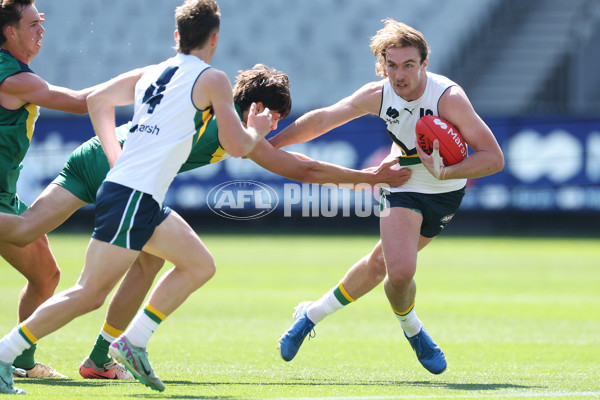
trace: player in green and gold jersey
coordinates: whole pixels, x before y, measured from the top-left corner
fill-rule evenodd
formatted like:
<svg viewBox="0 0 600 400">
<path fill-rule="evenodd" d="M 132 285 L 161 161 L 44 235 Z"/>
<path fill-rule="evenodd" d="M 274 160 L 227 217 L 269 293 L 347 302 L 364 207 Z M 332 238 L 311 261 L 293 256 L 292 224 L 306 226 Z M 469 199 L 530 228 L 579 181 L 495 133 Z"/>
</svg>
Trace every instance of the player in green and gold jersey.
<svg viewBox="0 0 600 400">
<path fill-rule="evenodd" d="M 33 134 L 40 107 L 80 114 L 87 113 L 86 97 L 94 88 L 77 91 L 51 85 L 37 75 L 30 69 L 29 64 L 40 51 L 42 44 L 44 14 L 37 11 L 33 0 L 0 0 L 0 211 L 13 214 L 20 214 L 27 209 L 27 205 L 20 200 L 17 194 L 16 187 L 23 160 L 29 147 Z M 9 243 L 0 242 L 0 255 L 27 279 L 27 283 L 20 295 L 18 307 L 18 318 L 20 322 L 28 318 L 39 305 L 52 296 L 60 278 L 60 270 L 50 250 L 47 238 L 42 234 L 22 249 Z M 21 377 L 65 377 L 44 364 L 35 362 L 34 357 L 36 346 L 32 346 L 13 362 Z M 1 363 L 0 368 L 8 371 L 12 366 Z"/>
<path fill-rule="evenodd" d="M 59 175 L 43 192 L 27 211 L 17 217 L 0 214 L 0 240 L 6 240 L 21 245 L 25 245 L 59 226 L 77 210 L 83 206 L 95 202 L 97 190 L 109 170 L 109 165 L 98 138 L 94 137 L 81 145 L 72 153 Z M 84 378 L 97 379 L 131 379 L 131 374 L 108 357 L 108 345 L 122 333 L 136 314 L 164 261 L 143 251 L 123 280 L 110 304 L 104 324 L 92 351 L 80 367 L 80 373 Z M 266 140 L 261 140 L 248 157 L 271 172 L 299 181 L 313 183 L 357 183 L 400 185 L 409 178 L 409 173 L 390 170 L 394 162 L 386 164 L 375 171 L 357 171 L 295 155 L 272 147 Z M 240 119 L 246 121 L 250 105 L 255 101 L 259 112 L 268 107 L 272 115 L 272 129 L 276 129 L 278 121 L 288 116 L 291 108 L 290 84 L 287 74 L 260 64 L 249 70 L 240 71 L 233 89 L 234 101 Z M 218 121 L 213 117 L 205 123 L 200 124 L 189 157 L 181 168 L 181 172 L 201 167 L 228 158 L 219 141 Z M 124 125 L 116 129 L 122 144 L 131 126 Z"/>
</svg>

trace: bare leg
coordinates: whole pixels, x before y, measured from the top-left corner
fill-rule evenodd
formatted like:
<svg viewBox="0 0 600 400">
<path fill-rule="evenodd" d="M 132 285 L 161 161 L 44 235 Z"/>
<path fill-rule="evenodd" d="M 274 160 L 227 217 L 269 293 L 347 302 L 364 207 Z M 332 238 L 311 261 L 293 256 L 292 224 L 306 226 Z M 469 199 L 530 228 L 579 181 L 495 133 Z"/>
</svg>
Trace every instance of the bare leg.
<svg viewBox="0 0 600 400">
<path fill-rule="evenodd" d="M 296 355 L 305 338 L 314 326 L 326 317 L 330 315 L 363 296 L 384 280 L 389 285 L 390 278 L 386 278 L 388 269 L 385 265 L 389 255 L 384 258 L 384 246 L 385 240 L 380 240 L 370 254 L 363 257 L 350 268 L 338 285 L 326 293 L 315 302 L 303 302 L 298 305 L 294 314 L 294 324 L 281 336 L 279 347 L 282 358 L 287 361 L 291 361 Z M 411 307 L 415 294 L 416 287 L 412 278 L 414 274 L 414 268 L 411 273 L 405 274 L 404 279 L 408 281 L 392 282 L 402 287 L 403 302 L 411 301 L 403 310 Z M 415 266 L 417 252 L 431 242 L 432 238 L 426 238 L 418 234 L 420 227 L 420 214 L 413 211 L 404 209 L 408 212 L 405 217 L 411 218 L 411 213 L 416 214 L 415 221 L 417 232 L 414 248 Z M 388 245 L 395 249 L 404 245 L 400 243 L 405 239 L 394 235 L 391 240 L 383 234 L 385 230 L 382 226 L 382 238 L 388 239 Z M 414 313 L 409 317 L 414 317 L 410 322 L 416 319 L 416 323 L 420 323 Z M 404 276 L 395 270 L 393 277 Z M 385 227 L 393 233 L 393 227 Z"/>
<path fill-rule="evenodd" d="M 433 341 L 418 318 L 414 309 L 416 290 L 414 278 L 417 262 L 417 253 L 419 248 L 429 243 L 432 239 L 422 238 L 419 233 L 422 221 L 421 214 L 413 210 L 406 208 L 395 207 L 390 209 L 390 214 L 380 220 L 382 244 L 388 273 L 384 283 L 385 292 L 404 333 L 415 353 L 420 363 L 431 373 L 438 374 L 444 371 L 447 365 L 443 352 Z"/>
<path fill-rule="evenodd" d="M 51 252 L 47 238 L 44 236 L 28 246 L 21 248 L 5 243 L 0 243 L 0 253 L 2 257 L 23 275 L 28 280 L 20 295 L 18 310 L 18 320 L 21 322 L 29 317 L 35 310 L 42 303 L 52 296 L 58 284 L 60 277 L 60 271 L 55 259 Z"/>
<path fill-rule="evenodd" d="M 62 223 L 79 208 L 85 204 L 65 189 L 56 185 L 49 185 L 29 209 L 20 215 L 15 215 L 0 213 L 0 235 L 12 244 L 0 243 L 0 254 L 27 279 L 27 283 L 20 295 L 18 309 L 18 319 L 20 323 L 30 317 L 37 307 L 53 295 L 60 278 L 60 270 L 50 250 L 49 244 L 45 233 L 54 229 Z M 35 362 L 34 357 L 36 347 L 32 346 L 14 360 L 14 365 L 27 371 L 28 376 L 38 377 L 42 376 L 59 377 L 65 377 L 50 368 Z"/>
<path fill-rule="evenodd" d="M 51 183 L 40 195 L 28 209 L 20 215 L 15 215 L 0 213 L 0 240 L 17 245 L 22 247 L 34 242 L 47 233 L 55 229 L 63 223 L 76 211 L 83 206 L 87 204 L 62 187 Z"/>
<path fill-rule="evenodd" d="M 214 275 L 215 267 L 212 255 L 189 225 L 175 212 L 171 212 L 167 218 L 157 227 L 152 237 L 143 250 L 174 263 L 175 267 L 162 276 L 151 295 L 149 302 L 163 314 L 168 315 L 174 311 L 193 292 L 204 284 Z"/>
<path fill-rule="evenodd" d="M 164 260 L 145 252 L 141 252 L 136 260 L 126 274 L 113 297 L 109 305 L 106 316 L 106 322 L 118 330 L 124 331 L 132 320 L 142 304 L 156 276 L 164 264 Z"/>
<path fill-rule="evenodd" d="M 369 292 L 383 281 L 386 275 L 386 269 L 380 240 L 372 251 L 358 261 L 347 271 L 346 275 L 342 278 L 341 282 L 345 289 L 352 298 L 356 300 Z"/>
<path fill-rule="evenodd" d="M 351 298 L 356 300 L 368 293 L 383 281 L 387 274 L 386 266 L 383 254 L 382 244 L 380 240 L 371 252 L 359 260 L 350 268 L 340 282 Z M 418 247 L 419 251 L 428 244 L 434 238 L 427 238 L 420 236 Z"/>
<path fill-rule="evenodd" d="M 74 286 L 55 295 L 41 305 L 25 323 L 28 328 L 35 337 L 39 339 L 55 331 L 77 317 L 98 308 L 103 304 L 106 297 L 138 256 L 138 251 L 123 248 L 91 238 L 86 255 L 85 265 L 78 281 Z"/>
<path fill-rule="evenodd" d="M 112 361 L 108 353 L 110 344 L 127 328 L 142 304 L 157 274 L 164 264 L 164 260 L 142 251 L 134 263 L 127 272 L 111 301 L 106 315 L 106 319 L 90 353 L 83 361 L 78 371 L 82 377 L 88 379 L 133 379 L 130 373 L 126 371 L 124 367 Z"/>
<path fill-rule="evenodd" d="M 390 209 L 390 215 L 380 218 L 382 244 L 387 270 L 387 276 L 384 282 L 385 291 L 389 301 L 394 310 L 401 313 L 408 309 L 414 303 L 416 292 L 416 285 L 413 278 L 416 271 L 417 252 L 419 248 L 420 236 L 419 232 L 422 220 L 421 214 L 411 209 L 394 207 Z"/>
</svg>

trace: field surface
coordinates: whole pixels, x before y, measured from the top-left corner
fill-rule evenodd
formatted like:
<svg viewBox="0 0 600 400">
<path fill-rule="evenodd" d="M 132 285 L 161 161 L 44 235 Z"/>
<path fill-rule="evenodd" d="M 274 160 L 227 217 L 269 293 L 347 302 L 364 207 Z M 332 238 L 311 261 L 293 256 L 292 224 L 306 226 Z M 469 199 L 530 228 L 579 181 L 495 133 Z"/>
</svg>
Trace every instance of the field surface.
<svg viewBox="0 0 600 400">
<path fill-rule="evenodd" d="M 210 235 L 202 237 L 217 261 L 217 275 L 160 326 L 147 347 L 155 370 L 167 386 L 165 393 L 156 393 L 136 382 L 83 380 L 78 373 L 79 362 L 89 353 L 103 323 L 106 306 L 80 318 L 39 342 L 36 360 L 48 363 L 72 379 L 66 380 L 16 380 L 17 385 L 27 391 L 32 399 L 144 399 L 148 398 L 197 399 L 575 399 L 600 398 L 600 244 L 598 240 L 562 239 L 439 237 L 420 254 L 416 279 L 418 290 L 416 309 L 421 320 L 448 357 L 449 369 L 438 377 L 430 374 L 420 366 L 391 311 L 381 286 L 317 325 L 315 337 L 305 342 L 296 359 L 289 363 L 282 361 L 276 348 L 279 336 L 290 326 L 294 305 L 303 300 L 315 300 L 337 283 L 351 264 L 370 251 L 377 238 L 372 236 L 310 236 Z M 61 290 L 74 284 L 82 267 L 88 235 L 50 234 L 51 245 L 62 270 Z M 25 281 L 17 272 L 0 259 L 0 328 L 2 336 L 16 324 L 17 297 Z"/>
</svg>

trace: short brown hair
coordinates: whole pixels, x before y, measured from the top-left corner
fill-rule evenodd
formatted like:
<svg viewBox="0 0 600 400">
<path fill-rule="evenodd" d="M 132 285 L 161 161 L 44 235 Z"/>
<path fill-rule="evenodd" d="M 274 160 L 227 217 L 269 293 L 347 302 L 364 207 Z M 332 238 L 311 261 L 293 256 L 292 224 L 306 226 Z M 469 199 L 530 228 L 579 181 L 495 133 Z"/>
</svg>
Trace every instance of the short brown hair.
<svg viewBox="0 0 600 400">
<path fill-rule="evenodd" d="M 214 31 L 218 31 L 220 27 L 220 18 L 221 16 L 218 4 L 213 0 L 186 0 L 183 4 L 176 8 L 175 13 L 176 26 L 179 33 L 179 42 L 176 47 L 177 51 L 188 55 L 192 50 L 202 48 L 207 42 L 210 36 Z"/>
<path fill-rule="evenodd" d="M 430 53 L 429 47 L 425 39 L 423 34 L 419 31 L 403 23 L 388 18 L 384 20 L 384 27 L 378 31 L 371 39 L 370 47 L 373 55 L 377 57 L 376 70 L 377 75 L 383 77 L 387 77 L 387 73 L 385 69 L 387 53 L 387 49 L 392 48 L 398 48 L 415 47 L 418 51 L 420 55 L 422 64 L 427 59 Z"/>
<path fill-rule="evenodd" d="M 36 0 L 0 0 L 0 45 L 4 45 L 7 39 L 4 34 L 4 28 L 7 26 L 14 26 L 18 25 L 22 17 L 23 10 L 28 6 L 34 4 Z"/>
<path fill-rule="evenodd" d="M 274 68 L 271 68 L 263 64 L 257 64 L 251 69 L 239 71 L 233 90 L 234 102 L 239 105 L 242 111 L 246 111 L 253 102 L 262 102 L 264 106 L 280 114 L 282 119 L 286 117 L 290 114 L 292 104 L 290 90 L 290 84 L 289 77 L 284 73 Z"/>
</svg>

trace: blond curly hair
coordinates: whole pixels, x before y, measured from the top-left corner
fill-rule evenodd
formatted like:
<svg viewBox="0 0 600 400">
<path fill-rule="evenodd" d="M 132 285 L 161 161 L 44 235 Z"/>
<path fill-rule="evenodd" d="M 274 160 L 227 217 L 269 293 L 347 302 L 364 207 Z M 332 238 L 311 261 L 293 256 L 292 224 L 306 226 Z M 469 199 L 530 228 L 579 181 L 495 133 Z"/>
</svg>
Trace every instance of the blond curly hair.
<svg viewBox="0 0 600 400">
<path fill-rule="evenodd" d="M 378 31 L 371 39 L 370 47 L 373 55 L 377 57 L 376 68 L 377 75 L 385 78 L 387 77 L 386 64 L 387 49 L 392 48 L 398 48 L 413 47 L 417 49 L 420 55 L 422 64 L 427 59 L 430 53 L 430 49 L 424 36 L 421 32 L 405 24 L 389 18 L 383 20 L 385 26 Z"/>
</svg>

